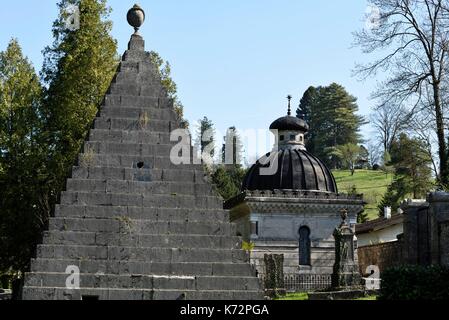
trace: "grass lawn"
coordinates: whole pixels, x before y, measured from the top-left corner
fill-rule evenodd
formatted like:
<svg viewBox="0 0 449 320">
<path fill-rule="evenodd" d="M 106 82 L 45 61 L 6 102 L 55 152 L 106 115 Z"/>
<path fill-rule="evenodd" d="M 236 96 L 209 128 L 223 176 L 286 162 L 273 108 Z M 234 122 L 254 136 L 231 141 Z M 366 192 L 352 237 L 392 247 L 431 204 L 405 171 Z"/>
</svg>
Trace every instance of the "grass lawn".
<svg viewBox="0 0 449 320">
<path fill-rule="evenodd" d="M 368 219 L 370 220 L 378 218 L 378 210 L 377 205 L 381 200 L 388 187 L 391 183 L 394 176 L 391 174 L 386 175 L 383 171 L 363 170 L 356 170 L 354 176 L 351 176 L 351 172 L 347 170 L 335 170 L 333 173 L 338 186 L 339 192 L 348 193 L 352 190 L 352 187 L 355 186 L 357 193 L 364 194 L 364 200 L 368 203 L 365 208 L 365 211 L 368 215 Z"/>
<path fill-rule="evenodd" d="M 292 300 L 301 301 L 308 300 L 308 294 L 306 293 L 295 293 L 291 294 L 288 294 L 284 297 L 280 297 L 275 299 L 275 300 L 286 301 Z"/>
<path fill-rule="evenodd" d="M 366 297 L 361 298 L 355 300 L 359 301 L 375 301 L 377 300 L 377 296 L 368 296 Z"/>
<path fill-rule="evenodd" d="M 307 293 L 294 293 L 292 294 L 288 294 L 284 297 L 280 297 L 275 299 L 275 300 L 282 301 L 290 301 L 294 300 L 297 301 L 304 301 L 309 299 Z M 377 300 L 377 296 L 368 296 L 366 297 L 360 298 L 358 299 L 354 299 L 357 301 L 375 301 Z"/>
</svg>

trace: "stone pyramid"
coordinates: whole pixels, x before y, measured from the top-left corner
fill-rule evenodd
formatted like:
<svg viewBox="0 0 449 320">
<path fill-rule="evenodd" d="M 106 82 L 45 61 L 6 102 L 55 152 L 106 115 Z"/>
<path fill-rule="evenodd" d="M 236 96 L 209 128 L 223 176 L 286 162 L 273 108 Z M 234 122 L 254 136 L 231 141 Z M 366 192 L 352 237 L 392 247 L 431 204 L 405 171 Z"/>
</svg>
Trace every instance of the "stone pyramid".
<svg viewBox="0 0 449 320">
<path fill-rule="evenodd" d="M 263 299 L 263 293 L 254 269 L 250 266 L 248 254 L 241 250 L 241 240 L 237 237 L 234 225 L 229 222 L 229 213 L 223 210 L 223 203 L 207 180 L 202 165 L 173 165 L 170 159 L 170 152 L 175 143 L 170 141 L 170 132 L 180 126 L 171 100 L 163 87 L 156 68 L 151 62 L 141 36 L 134 34 L 125 53 L 81 154 L 57 206 L 42 244 L 38 246 L 36 258 L 32 260 L 30 273 L 26 274 L 22 299 L 78 300 L 83 299 L 116 300 L 213 300 L 226 299 L 243 300 Z M 69 276 L 66 272 L 69 265 L 80 269 L 80 289 L 71 289 L 65 285 Z"/>
</svg>

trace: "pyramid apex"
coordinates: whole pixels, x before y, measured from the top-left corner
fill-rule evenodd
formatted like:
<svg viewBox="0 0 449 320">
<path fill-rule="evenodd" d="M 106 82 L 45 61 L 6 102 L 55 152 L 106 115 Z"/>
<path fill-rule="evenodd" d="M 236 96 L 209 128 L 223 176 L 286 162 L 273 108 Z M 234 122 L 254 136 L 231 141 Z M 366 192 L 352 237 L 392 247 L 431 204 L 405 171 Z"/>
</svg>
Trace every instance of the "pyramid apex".
<svg viewBox="0 0 449 320">
<path fill-rule="evenodd" d="M 133 27 L 135 31 L 131 38 L 130 43 L 129 41 L 128 49 L 131 50 L 144 51 L 144 42 L 143 37 L 139 34 L 139 30 L 145 21 L 145 12 L 137 3 L 127 12 L 127 20 L 129 24 Z"/>
</svg>

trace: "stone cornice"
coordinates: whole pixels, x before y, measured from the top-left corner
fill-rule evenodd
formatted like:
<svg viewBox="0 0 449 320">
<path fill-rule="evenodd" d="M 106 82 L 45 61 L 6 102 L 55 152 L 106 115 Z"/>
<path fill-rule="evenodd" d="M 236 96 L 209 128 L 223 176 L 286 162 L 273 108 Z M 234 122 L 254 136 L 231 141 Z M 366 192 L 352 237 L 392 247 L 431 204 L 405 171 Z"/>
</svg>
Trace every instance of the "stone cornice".
<svg viewBox="0 0 449 320">
<path fill-rule="evenodd" d="M 344 202 L 339 203 L 335 202 L 299 202 L 281 201 L 259 201 L 259 199 L 248 199 L 246 203 L 252 213 L 274 213 L 297 214 L 304 214 L 327 215 L 334 214 L 339 217 L 341 209 L 347 209 L 349 214 L 357 214 L 363 210 L 363 204 Z"/>
<path fill-rule="evenodd" d="M 336 205 L 361 206 L 366 204 L 363 200 L 363 196 L 361 195 L 352 196 L 352 195 L 321 192 L 305 191 L 283 190 L 276 190 L 272 191 L 247 191 L 225 202 L 225 209 L 231 209 L 245 202 L 252 202 L 269 203 L 273 205 L 278 204 L 292 205 L 297 204 L 315 204 L 328 205 L 332 204 Z"/>
</svg>

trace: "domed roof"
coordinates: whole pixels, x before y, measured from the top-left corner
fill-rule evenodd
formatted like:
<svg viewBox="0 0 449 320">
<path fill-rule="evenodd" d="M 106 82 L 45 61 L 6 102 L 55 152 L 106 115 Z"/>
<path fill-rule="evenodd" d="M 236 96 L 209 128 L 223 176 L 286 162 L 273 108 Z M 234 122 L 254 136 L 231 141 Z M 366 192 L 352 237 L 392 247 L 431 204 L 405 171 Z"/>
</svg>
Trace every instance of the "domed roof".
<svg viewBox="0 0 449 320">
<path fill-rule="evenodd" d="M 309 130 L 309 126 L 304 120 L 297 117 L 292 116 L 288 116 L 282 117 L 273 122 L 270 127 L 270 130 L 289 131 L 299 131 L 306 132 Z"/>
<path fill-rule="evenodd" d="M 335 180 L 329 169 L 317 158 L 305 150 L 297 149 L 285 149 L 268 153 L 265 157 L 258 161 L 252 166 L 244 180 L 242 187 L 242 191 L 267 190 L 298 190 L 317 191 L 333 193 L 338 192 Z M 259 171 L 262 167 L 268 170 L 272 161 L 277 161 L 278 166 L 275 175 L 265 175 Z"/>
</svg>

